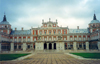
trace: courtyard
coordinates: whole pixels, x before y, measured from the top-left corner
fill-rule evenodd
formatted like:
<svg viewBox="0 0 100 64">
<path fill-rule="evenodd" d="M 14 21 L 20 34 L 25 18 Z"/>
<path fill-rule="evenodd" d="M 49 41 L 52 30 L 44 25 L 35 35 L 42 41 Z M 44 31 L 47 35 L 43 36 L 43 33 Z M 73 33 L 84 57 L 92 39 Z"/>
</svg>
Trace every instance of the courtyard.
<svg viewBox="0 0 100 64">
<path fill-rule="evenodd" d="M 22 60 L 8 61 L 0 61 L 0 64 L 100 64 L 100 60 L 92 60 L 94 59 L 89 60 L 81 59 L 77 59 L 69 55 L 62 53 L 35 53 L 35 54 Z"/>
</svg>

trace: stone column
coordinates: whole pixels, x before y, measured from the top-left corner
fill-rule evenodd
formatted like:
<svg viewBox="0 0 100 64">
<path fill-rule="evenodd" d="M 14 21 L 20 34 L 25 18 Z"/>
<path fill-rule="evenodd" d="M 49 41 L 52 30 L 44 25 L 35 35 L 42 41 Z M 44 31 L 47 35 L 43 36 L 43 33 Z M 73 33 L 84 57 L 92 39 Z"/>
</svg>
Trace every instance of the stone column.
<svg viewBox="0 0 100 64">
<path fill-rule="evenodd" d="M 49 43 L 47 43 L 47 49 L 49 49 Z"/>
<path fill-rule="evenodd" d="M 78 43 L 74 42 L 73 43 L 73 47 L 74 51 L 77 51 L 77 45 L 76 44 Z"/>
<path fill-rule="evenodd" d="M 26 51 L 26 47 L 27 47 L 26 43 L 23 43 L 23 51 Z"/>
<path fill-rule="evenodd" d="M 98 50 L 100 50 L 100 42 L 99 40 L 97 44 L 98 46 Z"/>
<path fill-rule="evenodd" d="M 18 43 L 17 45 L 17 49 L 19 49 Z"/>
<path fill-rule="evenodd" d="M 54 49 L 54 43 L 52 43 L 52 49 Z"/>
<path fill-rule="evenodd" d="M 1 50 L 1 42 L 0 44 L 0 52 Z"/>
<path fill-rule="evenodd" d="M 10 43 L 11 49 L 10 47 L 10 51 L 14 51 L 14 43 Z"/>
<path fill-rule="evenodd" d="M 86 51 L 89 51 L 89 42 L 86 42 Z"/>
</svg>

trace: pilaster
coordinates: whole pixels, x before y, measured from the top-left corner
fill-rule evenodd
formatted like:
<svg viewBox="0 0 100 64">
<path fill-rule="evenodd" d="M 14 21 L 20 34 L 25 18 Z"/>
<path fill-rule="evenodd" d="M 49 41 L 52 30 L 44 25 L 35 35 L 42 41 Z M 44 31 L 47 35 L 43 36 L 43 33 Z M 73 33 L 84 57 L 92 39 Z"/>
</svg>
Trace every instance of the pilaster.
<svg viewBox="0 0 100 64">
<path fill-rule="evenodd" d="M 0 44 L 0 52 L 1 50 L 1 42 Z"/>
<path fill-rule="evenodd" d="M 23 51 L 26 51 L 26 47 L 27 47 L 26 43 L 23 43 Z"/>
<path fill-rule="evenodd" d="M 14 51 L 14 43 L 13 42 L 9 44 L 11 45 L 10 51 Z"/>
<path fill-rule="evenodd" d="M 74 51 L 77 51 L 77 43 L 75 42 L 73 42 L 73 47 Z"/>
<path fill-rule="evenodd" d="M 86 51 L 89 51 L 89 42 L 86 42 Z"/>
</svg>

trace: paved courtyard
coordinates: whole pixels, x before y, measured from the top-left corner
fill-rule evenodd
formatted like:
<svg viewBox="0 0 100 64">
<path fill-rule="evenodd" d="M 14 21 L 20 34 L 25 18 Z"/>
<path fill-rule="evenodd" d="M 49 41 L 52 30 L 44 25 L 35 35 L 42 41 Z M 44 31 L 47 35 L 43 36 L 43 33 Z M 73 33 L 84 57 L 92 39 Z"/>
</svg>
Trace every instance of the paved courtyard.
<svg viewBox="0 0 100 64">
<path fill-rule="evenodd" d="M 38 53 L 34 55 L 23 60 L 13 61 L 0 61 L 0 64 L 100 64 L 100 60 L 80 60 L 72 57 L 66 54 L 62 53 Z"/>
</svg>

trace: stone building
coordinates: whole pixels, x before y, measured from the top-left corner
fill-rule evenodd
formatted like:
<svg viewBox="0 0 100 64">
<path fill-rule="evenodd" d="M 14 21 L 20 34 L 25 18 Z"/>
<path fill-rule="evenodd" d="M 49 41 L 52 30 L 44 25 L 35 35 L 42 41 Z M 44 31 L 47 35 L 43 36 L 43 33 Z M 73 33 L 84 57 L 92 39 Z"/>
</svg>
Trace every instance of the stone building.
<svg viewBox="0 0 100 64">
<path fill-rule="evenodd" d="M 48 20 L 50 21 L 44 22 L 44 20 L 42 20 L 42 25 L 41 27 L 33 28 L 32 28 L 28 30 L 24 30 L 24 28 L 21 29 L 23 30 L 17 30 L 17 28 L 14 29 L 16 30 L 12 30 L 11 27 L 10 23 L 7 21 L 6 16 L 5 14 L 3 18 L 3 21 L 0 22 L 0 51 L 19 51 L 36 50 L 75 50 L 73 51 L 84 50 L 88 51 L 91 50 L 100 50 L 100 24 L 99 20 L 96 19 L 96 15 L 94 13 L 93 19 L 88 25 L 90 26 L 86 29 L 80 29 L 78 25 L 77 28 L 78 29 L 71 29 L 67 27 L 59 27 L 58 24 L 57 19 L 55 22 L 51 21 L 51 19 Z"/>
</svg>

